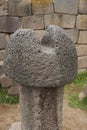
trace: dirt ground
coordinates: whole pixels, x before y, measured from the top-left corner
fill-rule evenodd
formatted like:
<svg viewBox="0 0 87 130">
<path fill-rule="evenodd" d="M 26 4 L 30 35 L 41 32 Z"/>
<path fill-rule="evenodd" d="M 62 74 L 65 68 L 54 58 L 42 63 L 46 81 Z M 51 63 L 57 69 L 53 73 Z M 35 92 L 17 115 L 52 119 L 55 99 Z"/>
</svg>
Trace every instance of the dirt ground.
<svg viewBox="0 0 87 130">
<path fill-rule="evenodd" d="M 63 130 L 87 130 L 87 113 L 79 109 L 75 109 L 71 108 L 67 105 L 67 101 L 65 100 L 64 100 L 63 115 Z M 19 105 L 0 105 L 0 130 L 8 130 L 11 124 L 15 122 L 20 121 L 20 118 Z"/>
</svg>

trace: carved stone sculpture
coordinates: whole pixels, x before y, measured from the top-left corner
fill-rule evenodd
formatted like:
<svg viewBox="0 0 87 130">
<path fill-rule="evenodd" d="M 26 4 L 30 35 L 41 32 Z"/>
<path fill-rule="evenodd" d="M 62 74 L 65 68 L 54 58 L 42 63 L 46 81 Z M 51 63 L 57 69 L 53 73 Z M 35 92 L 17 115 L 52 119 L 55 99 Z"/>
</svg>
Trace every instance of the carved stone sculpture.
<svg viewBox="0 0 87 130">
<path fill-rule="evenodd" d="M 21 29 L 14 33 L 11 38 L 10 43 L 9 43 L 6 51 L 4 60 L 5 72 L 9 77 L 13 79 L 20 84 L 21 84 L 20 91 L 20 95 L 21 117 L 21 130 L 62 130 L 62 113 L 63 97 L 64 85 L 65 85 L 71 82 L 75 79 L 77 72 L 77 55 L 75 47 L 72 41 L 64 30 L 59 27 L 55 25 L 50 25 L 47 29 L 40 43 L 38 37 L 33 30 L 29 29 Z"/>
</svg>

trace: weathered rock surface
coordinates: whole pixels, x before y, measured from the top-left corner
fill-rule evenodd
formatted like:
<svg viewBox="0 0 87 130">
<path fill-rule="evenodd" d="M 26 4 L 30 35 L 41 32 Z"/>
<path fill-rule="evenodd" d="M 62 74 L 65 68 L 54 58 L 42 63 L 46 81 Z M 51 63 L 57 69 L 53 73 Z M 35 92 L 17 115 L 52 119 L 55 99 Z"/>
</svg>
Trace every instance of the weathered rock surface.
<svg viewBox="0 0 87 130">
<path fill-rule="evenodd" d="M 33 14 L 42 14 L 53 13 L 54 12 L 53 7 L 53 1 L 51 0 L 42 0 L 36 1 L 38 0 L 32 0 L 32 10 Z"/>
<path fill-rule="evenodd" d="M 77 28 L 81 30 L 87 30 L 87 15 L 78 15 L 77 18 Z"/>
<path fill-rule="evenodd" d="M 36 30 L 40 29 L 44 29 L 44 22 L 43 15 L 33 15 L 35 16 L 31 15 L 33 16 L 24 17 L 23 20 L 22 24 L 23 28 L 28 29 L 29 28 L 34 29 L 38 29 Z"/>
<path fill-rule="evenodd" d="M 17 122 L 13 124 L 12 125 L 9 130 L 21 130 L 21 123 L 19 122 Z"/>
<path fill-rule="evenodd" d="M 16 81 L 25 86 L 43 87 L 56 87 L 61 85 L 62 86 L 73 81 L 77 72 L 77 55 L 76 50 L 73 43 L 64 30 L 63 30 L 57 26 L 53 25 L 49 26 L 45 33 L 45 34 L 42 39 L 41 44 L 40 43 L 39 39 L 38 39 L 36 34 L 30 29 L 23 30 L 19 30 L 15 33 L 12 36 L 9 44 L 8 45 L 7 50 L 5 55 L 6 55 L 4 63 L 5 65 L 5 71 L 7 75 L 8 75 Z"/>
<path fill-rule="evenodd" d="M 79 13 L 83 14 L 87 14 L 87 0 L 79 0 Z"/>
<path fill-rule="evenodd" d="M 31 7 L 30 0 L 9 0 L 8 3 L 8 7 L 9 5 L 8 11 L 10 16 L 27 16 L 31 14 Z"/>
<path fill-rule="evenodd" d="M 77 14 L 78 12 L 78 0 L 55 0 L 54 2 L 55 12 L 63 13 L 72 14 Z"/>
<path fill-rule="evenodd" d="M 66 13 L 66 15 L 54 13 L 55 14 L 48 14 L 44 15 L 45 27 L 46 29 L 49 25 L 54 24 L 60 26 L 64 28 L 74 28 L 76 20 L 76 16 L 72 15 L 67 15 Z"/>
<path fill-rule="evenodd" d="M 15 32 L 17 29 L 21 28 L 21 19 L 17 17 L 0 17 L 0 32 L 4 32 L 11 33 Z"/>
</svg>

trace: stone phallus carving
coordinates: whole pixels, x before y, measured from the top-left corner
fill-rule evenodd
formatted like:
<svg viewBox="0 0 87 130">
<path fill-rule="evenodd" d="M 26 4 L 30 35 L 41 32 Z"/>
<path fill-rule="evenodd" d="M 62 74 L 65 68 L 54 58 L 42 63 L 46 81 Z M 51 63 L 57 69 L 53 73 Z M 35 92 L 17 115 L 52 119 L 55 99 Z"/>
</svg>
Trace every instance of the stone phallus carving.
<svg viewBox="0 0 87 130">
<path fill-rule="evenodd" d="M 5 72 L 8 76 L 16 81 L 21 84 L 20 91 L 20 95 L 21 117 L 21 130 L 62 130 L 62 113 L 63 95 L 64 85 L 65 85 L 71 82 L 75 79 L 77 72 L 77 55 L 75 47 L 72 41 L 64 30 L 59 27 L 55 25 L 50 25 L 47 29 L 42 39 L 41 44 L 37 36 L 33 30 L 29 29 L 21 29 L 17 31 L 13 34 L 6 50 L 5 56 L 4 60 Z"/>
</svg>

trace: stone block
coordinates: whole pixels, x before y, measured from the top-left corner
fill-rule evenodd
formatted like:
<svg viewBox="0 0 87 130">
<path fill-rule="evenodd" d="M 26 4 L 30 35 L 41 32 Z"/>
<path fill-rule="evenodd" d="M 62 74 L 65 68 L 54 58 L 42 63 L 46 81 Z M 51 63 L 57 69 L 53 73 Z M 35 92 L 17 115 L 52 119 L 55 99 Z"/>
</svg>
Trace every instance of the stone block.
<svg viewBox="0 0 87 130">
<path fill-rule="evenodd" d="M 82 14 L 87 14 L 87 0 L 79 0 L 79 13 Z"/>
<path fill-rule="evenodd" d="M 45 32 L 44 30 L 35 30 L 35 32 L 40 40 L 40 42 Z"/>
<path fill-rule="evenodd" d="M 0 76 L 3 75 L 4 71 L 3 65 L 3 61 L 0 61 Z"/>
<path fill-rule="evenodd" d="M 22 21 L 23 28 L 37 29 L 44 29 L 43 15 L 33 15 L 32 16 L 24 17 L 23 19 L 23 23 Z"/>
<path fill-rule="evenodd" d="M 8 11 L 7 2 L 6 0 L 0 0 L 0 16 L 3 16 L 6 15 L 4 16 L 8 15 Z"/>
<path fill-rule="evenodd" d="M 35 14 L 42 14 L 53 13 L 54 12 L 53 7 L 53 1 L 51 0 L 42 0 L 36 1 L 38 0 L 32 0 L 32 13 Z"/>
<path fill-rule="evenodd" d="M 9 35 L 8 34 L 0 33 L 0 50 L 3 49 L 5 49 L 9 40 Z"/>
<path fill-rule="evenodd" d="M 3 60 L 4 55 L 5 51 L 6 50 L 0 50 L 0 60 Z"/>
<path fill-rule="evenodd" d="M 13 96 L 18 95 L 19 95 L 19 86 L 11 86 L 13 87 L 9 88 L 7 93 L 10 95 L 15 95 Z"/>
<path fill-rule="evenodd" d="M 7 88 L 12 86 L 13 84 L 13 80 L 11 79 L 7 76 L 3 76 L 0 80 L 0 82 L 3 88 Z"/>
<path fill-rule="evenodd" d="M 70 29 L 66 30 L 66 31 L 74 43 L 77 43 L 78 41 L 78 30 L 76 29 Z"/>
<path fill-rule="evenodd" d="M 78 43 L 80 43 L 87 44 L 87 31 L 80 31 L 79 39 Z"/>
<path fill-rule="evenodd" d="M 58 14 L 54 13 L 56 14 L 49 14 L 44 16 L 45 26 L 46 29 L 49 25 L 54 24 L 64 28 L 74 28 L 76 19 L 77 18 L 73 15 L 66 15 Z"/>
<path fill-rule="evenodd" d="M 72 14 L 77 14 L 78 12 L 78 4 L 79 6 L 78 0 L 54 0 L 54 4 L 55 12 L 61 13 Z"/>
<path fill-rule="evenodd" d="M 78 60 L 78 67 L 79 69 L 83 69 L 87 68 L 87 56 L 82 56 L 84 57 L 79 57 Z"/>
<path fill-rule="evenodd" d="M 29 0 L 10 0 L 8 1 L 9 11 L 9 15 L 12 16 L 27 16 L 31 14 L 31 6 L 30 2 L 32 1 Z"/>
<path fill-rule="evenodd" d="M 4 5 L 0 5 L 0 16 L 7 16 L 8 14 L 8 10 L 4 9 Z"/>
<path fill-rule="evenodd" d="M 3 88 L 9 88 L 10 87 L 9 93 L 10 91 L 12 92 L 13 88 L 11 89 L 11 87 L 13 87 L 13 86 L 16 87 L 14 88 L 15 91 L 14 93 L 16 93 L 16 90 L 15 89 L 20 85 L 10 78 L 8 76 L 4 75 L 0 78 L 0 82 Z M 17 89 L 17 90 L 19 90 Z M 17 92 L 18 92 L 18 91 Z"/>
<path fill-rule="evenodd" d="M 21 28 L 21 19 L 17 17 L 0 17 L 0 32 L 4 32 L 11 33 L 15 32 L 17 29 Z"/>
<path fill-rule="evenodd" d="M 78 45 L 80 46 L 76 47 L 78 56 L 87 56 L 87 45 Z"/>
<path fill-rule="evenodd" d="M 78 29 L 83 30 L 87 30 L 87 15 L 78 15 L 77 18 L 77 24 L 76 25 Z"/>
<path fill-rule="evenodd" d="M 1 6 L 4 2 L 4 0 L 0 0 L 0 4 Z"/>
</svg>

